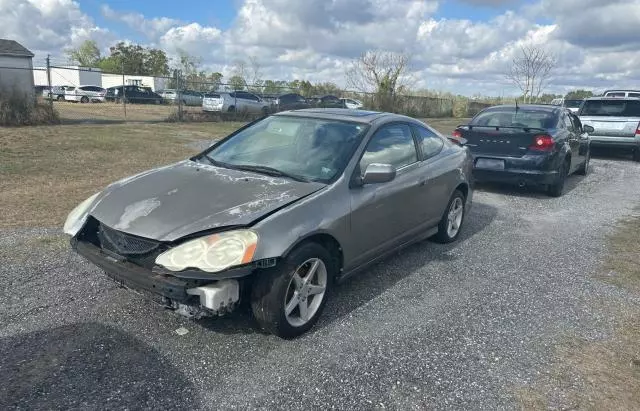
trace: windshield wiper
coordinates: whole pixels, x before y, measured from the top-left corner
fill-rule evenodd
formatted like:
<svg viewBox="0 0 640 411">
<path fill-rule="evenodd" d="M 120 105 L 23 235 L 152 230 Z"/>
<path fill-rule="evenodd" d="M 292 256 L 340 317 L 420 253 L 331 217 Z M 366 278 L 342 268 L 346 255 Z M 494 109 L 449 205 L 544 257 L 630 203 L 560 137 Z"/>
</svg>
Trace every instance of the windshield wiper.
<svg viewBox="0 0 640 411">
<path fill-rule="evenodd" d="M 298 175 L 293 174 L 289 173 L 283 171 L 272 167 L 266 166 L 257 165 L 239 164 L 240 165 L 232 164 L 224 164 L 225 167 L 246 171 L 251 171 L 274 176 L 284 177 L 292 179 L 296 181 L 303 182 L 310 182 L 310 180 Z"/>
</svg>

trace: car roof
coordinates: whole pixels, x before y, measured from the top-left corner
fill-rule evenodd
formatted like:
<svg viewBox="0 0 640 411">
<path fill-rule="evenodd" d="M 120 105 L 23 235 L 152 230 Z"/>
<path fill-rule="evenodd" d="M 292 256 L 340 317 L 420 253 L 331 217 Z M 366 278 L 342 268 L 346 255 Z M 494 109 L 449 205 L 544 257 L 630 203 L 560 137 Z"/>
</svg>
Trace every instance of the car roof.
<svg viewBox="0 0 640 411">
<path fill-rule="evenodd" d="M 284 111 L 274 114 L 274 116 L 285 116 L 308 117 L 320 119 L 325 119 L 356 122 L 370 124 L 378 120 L 383 119 L 390 121 L 397 120 L 417 122 L 413 118 L 397 114 L 385 112 L 362 110 L 357 110 L 342 108 L 313 108 L 311 109 L 301 109 Z"/>
<path fill-rule="evenodd" d="M 621 97 L 603 96 L 600 96 L 596 97 L 591 97 L 584 100 L 591 101 L 603 100 L 612 101 L 628 100 L 633 101 L 640 100 L 640 98 L 638 97 L 631 97 L 627 96 Z"/>
</svg>

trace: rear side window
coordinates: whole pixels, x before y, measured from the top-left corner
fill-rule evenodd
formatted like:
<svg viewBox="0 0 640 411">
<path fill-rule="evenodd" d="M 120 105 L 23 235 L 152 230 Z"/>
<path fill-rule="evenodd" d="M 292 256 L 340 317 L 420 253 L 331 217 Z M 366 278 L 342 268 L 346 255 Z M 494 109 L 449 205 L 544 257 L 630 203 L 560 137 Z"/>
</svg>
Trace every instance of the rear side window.
<svg viewBox="0 0 640 411">
<path fill-rule="evenodd" d="M 619 98 L 621 97 L 625 97 L 625 93 L 623 92 L 611 92 L 604 95 L 607 97 L 615 97 Z"/>
<path fill-rule="evenodd" d="M 418 142 L 421 146 L 423 157 L 425 160 L 432 157 L 436 155 L 441 151 L 444 144 L 443 140 L 438 135 L 431 131 L 423 127 L 417 126 L 415 128 L 417 132 Z"/>
<path fill-rule="evenodd" d="M 376 132 L 369 142 L 360 162 L 360 169 L 363 174 L 368 165 L 373 163 L 390 164 L 397 169 L 413 163 L 417 162 L 417 153 L 414 140 L 411 133 L 409 126 L 405 124 L 395 124 L 384 126 Z"/>
<path fill-rule="evenodd" d="M 520 127 L 543 128 L 543 129 L 554 128 L 556 124 L 556 115 L 549 111 L 526 109 L 521 108 L 516 111 L 515 107 L 507 109 L 483 111 L 470 121 L 470 125 L 494 127 Z"/>
<path fill-rule="evenodd" d="M 580 113 L 581 116 L 608 116 L 631 117 L 640 117 L 640 100 L 589 100 L 584 103 Z"/>
<path fill-rule="evenodd" d="M 640 98 L 640 93 L 629 93 L 628 96 L 631 97 Z"/>
</svg>

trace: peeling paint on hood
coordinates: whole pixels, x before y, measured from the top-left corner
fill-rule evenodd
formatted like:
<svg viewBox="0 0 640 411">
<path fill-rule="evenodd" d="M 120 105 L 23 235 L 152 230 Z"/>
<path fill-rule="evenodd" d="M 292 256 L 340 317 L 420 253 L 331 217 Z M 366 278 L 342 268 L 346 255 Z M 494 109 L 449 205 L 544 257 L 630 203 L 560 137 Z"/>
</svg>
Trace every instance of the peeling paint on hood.
<svg viewBox="0 0 640 411">
<path fill-rule="evenodd" d="M 107 226 L 132 234 L 161 241 L 173 241 L 195 232 L 227 226 L 248 225 L 266 214 L 308 195 L 324 187 L 322 183 L 306 183 L 278 177 L 267 176 L 251 172 L 221 168 L 190 161 L 183 161 L 172 165 L 148 171 L 112 184 L 106 188 L 101 200 L 90 213 Z"/>
</svg>

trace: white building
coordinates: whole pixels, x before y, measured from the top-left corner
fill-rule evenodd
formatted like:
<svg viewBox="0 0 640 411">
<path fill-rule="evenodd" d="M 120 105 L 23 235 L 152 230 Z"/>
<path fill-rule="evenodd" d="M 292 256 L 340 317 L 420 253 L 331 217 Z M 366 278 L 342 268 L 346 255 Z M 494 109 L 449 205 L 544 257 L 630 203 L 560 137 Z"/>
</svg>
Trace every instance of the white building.
<svg viewBox="0 0 640 411">
<path fill-rule="evenodd" d="M 33 53 L 15 41 L 13 40 L 0 39 L 0 96 L 5 93 L 15 91 L 32 97 L 34 93 L 33 62 L 32 64 Z"/>
<path fill-rule="evenodd" d="M 89 85 L 102 87 L 102 70 L 98 68 L 85 67 L 79 66 L 66 66 L 62 67 L 51 67 L 51 86 L 72 86 L 76 87 L 82 85 Z M 46 67 L 36 67 L 33 73 L 33 80 L 36 85 L 46 86 L 48 83 Z"/>
<path fill-rule="evenodd" d="M 166 83 L 167 79 L 165 78 L 149 76 L 133 75 L 124 75 L 124 85 L 134 85 L 145 87 L 150 87 L 154 92 L 166 88 Z M 123 85 L 123 76 L 119 74 L 102 74 L 102 87 L 107 88 Z"/>
</svg>

